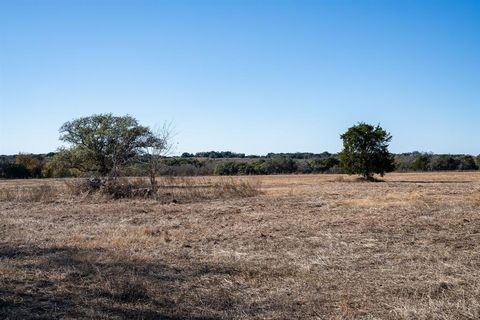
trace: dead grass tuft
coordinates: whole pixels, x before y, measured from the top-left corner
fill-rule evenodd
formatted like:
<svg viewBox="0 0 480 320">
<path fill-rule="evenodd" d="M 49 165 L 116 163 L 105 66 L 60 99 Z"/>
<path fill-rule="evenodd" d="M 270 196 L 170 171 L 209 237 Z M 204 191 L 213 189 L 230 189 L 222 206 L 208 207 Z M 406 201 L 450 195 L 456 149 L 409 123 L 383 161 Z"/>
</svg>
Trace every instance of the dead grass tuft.
<svg viewBox="0 0 480 320">
<path fill-rule="evenodd" d="M 246 180 L 240 180 L 232 178 L 226 178 L 223 180 L 221 180 L 214 185 L 213 188 L 216 194 L 221 198 L 227 198 L 231 197 L 244 198 L 253 197 L 261 194 L 260 187 L 261 189 L 261 185 L 259 181 L 255 182 L 250 181 Z"/>
<path fill-rule="evenodd" d="M 46 184 L 42 184 L 34 186 L 22 187 L 13 189 L 9 189 L 5 188 L 0 189 L 0 201 L 17 202 L 53 202 L 59 200 L 63 195 L 58 189 L 50 185 Z"/>
<path fill-rule="evenodd" d="M 253 197 L 261 194 L 261 185 L 259 181 L 242 180 L 238 178 L 233 178 L 189 177 L 162 177 L 159 181 L 159 188 L 157 198 L 166 202 L 186 203 L 207 200 L 211 200 L 228 199 Z"/>
<path fill-rule="evenodd" d="M 11 202 L 48 202 L 77 201 L 98 202 L 122 199 L 154 199 L 164 203 L 183 203 L 210 200 L 228 199 L 254 197 L 261 194 L 261 182 L 229 178 L 218 179 L 206 177 L 193 178 L 189 177 L 163 177 L 158 179 L 159 185 L 157 194 L 153 196 L 148 180 L 144 178 L 122 178 L 104 183 L 97 182 L 81 178 L 64 180 L 60 186 L 41 183 L 36 185 L 0 187 L 0 201 Z"/>
</svg>

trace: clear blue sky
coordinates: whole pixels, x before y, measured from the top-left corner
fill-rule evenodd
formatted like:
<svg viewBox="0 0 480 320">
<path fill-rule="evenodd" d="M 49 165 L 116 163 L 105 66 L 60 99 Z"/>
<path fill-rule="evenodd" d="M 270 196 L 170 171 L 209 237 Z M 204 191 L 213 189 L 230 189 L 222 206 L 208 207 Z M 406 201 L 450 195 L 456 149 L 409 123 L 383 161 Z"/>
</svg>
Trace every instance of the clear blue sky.
<svg viewBox="0 0 480 320">
<path fill-rule="evenodd" d="M 393 134 L 391 152 L 418 151 L 480 154 L 480 1 L 362 0 L 302 1 L 259 0 L 243 1 L 156 1 L 74 0 L 46 1 L 0 0 L 0 154 L 52 152 L 60 145 L 58 130 L 62 123 L 77 117 L 98 113 L 130 114 L 147 126 L 172 121 L 176 129 L 177 152 L 189 151 L 228 150 L 248 153 L 341 151 L 339 134 L 358 121 L 379 123 Z"/>
</svg>

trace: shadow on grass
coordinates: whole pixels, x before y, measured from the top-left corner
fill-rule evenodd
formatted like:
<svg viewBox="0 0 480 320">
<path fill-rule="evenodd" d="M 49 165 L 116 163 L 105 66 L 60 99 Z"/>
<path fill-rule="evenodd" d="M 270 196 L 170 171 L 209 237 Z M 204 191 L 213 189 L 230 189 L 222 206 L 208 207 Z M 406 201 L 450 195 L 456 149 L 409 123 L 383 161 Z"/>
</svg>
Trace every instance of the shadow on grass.
<svg viewBox="0 0 480 320">
<path fill-rule="evenodd" d="M 238 271 L 233 268 L 219 264 L 213 265 L 194 263 L 186 257 L 175 260 L 175 265 L 159 262 L 146 262 L 96 249 L 78 249 L 67 247 L 42 248 L 30 246 L 13 246 L 0 243 L 0 313 L 0 319 L 49 319 L 72 318 L 109 319 L 209 319 L 232 318 L 229 310 L 238 309 L 254 313 L 255 311 L 242 300 L 239 294 L 213 284 Z"/>
</svg>

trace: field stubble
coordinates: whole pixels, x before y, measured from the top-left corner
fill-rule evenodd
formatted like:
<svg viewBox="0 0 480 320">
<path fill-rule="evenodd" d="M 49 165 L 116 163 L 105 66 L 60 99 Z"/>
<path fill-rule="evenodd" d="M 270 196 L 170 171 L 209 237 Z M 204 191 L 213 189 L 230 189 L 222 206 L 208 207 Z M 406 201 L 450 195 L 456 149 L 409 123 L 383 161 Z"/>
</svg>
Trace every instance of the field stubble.
<svg viewBox="0 0 480 320">
<path fill-rule="evenodd" d="M 62 180 L 0 181 L 0 318 L 24 319 L 31 318 L 204 319 L 479 319 L 480 312 L 480 174 L 475 173 L 388 174 L 384 182 L 367 183 L 342 175 L 266 176 L 225 178 L 189 178 L 162 180 L 163 197 L 158 201 L 137 198 L 117 200 L 73 194 Z"/>
</svg>

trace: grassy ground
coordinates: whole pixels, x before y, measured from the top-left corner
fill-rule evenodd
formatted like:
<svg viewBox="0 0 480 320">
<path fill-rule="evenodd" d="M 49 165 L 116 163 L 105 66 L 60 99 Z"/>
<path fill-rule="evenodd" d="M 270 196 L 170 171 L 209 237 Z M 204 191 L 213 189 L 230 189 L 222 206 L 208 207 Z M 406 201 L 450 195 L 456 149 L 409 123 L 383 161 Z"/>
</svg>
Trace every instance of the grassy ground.
<svg viewBox="0 0 480 320">
<path fill-rule="evenodd" d="M 161 201 L 134 199 L 117 201 L 70 194 L 64 180 L 0 181 L 0 318 L 13 319 L 43 318 L 136 319 L 479 319 L 480 312 L 480 173 L 433 173 L 429 174 L 390 174 L 380 183 L 359 182 L 352 177 L 334 175 L 277 176 L 237 178 L 231 181 L 245 181 L 260 188 L 261 193 L 235 196 L 235 192 L 218 192 L 220 178 L 169 179 L 162 186 L 170 190 Z"/>
</svg>

